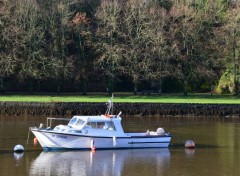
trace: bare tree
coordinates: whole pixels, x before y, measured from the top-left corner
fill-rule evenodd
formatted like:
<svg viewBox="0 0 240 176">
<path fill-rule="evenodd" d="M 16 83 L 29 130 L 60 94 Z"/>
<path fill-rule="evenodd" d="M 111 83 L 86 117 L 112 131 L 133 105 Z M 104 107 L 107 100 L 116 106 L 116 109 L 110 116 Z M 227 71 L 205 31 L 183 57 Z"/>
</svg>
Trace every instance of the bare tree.
<svg viewBox="0 0 240 176">
<path fill-rule="evenodd" d="M 173 7 L 169 13 L 172 17 L 171 28 L 170 30 L 172 35 L 173 46 L 176 50 L 175 55 L 176 66 L 178 73 L 176 74 L 179 79 L 183 80 L 184 90 L 184 95 L 187 95 L 187 91 L 189 80 L 195 80 L 198 78 L 208 79 L 213 80 L 214 74 L 214 69 L 219 63 L 221 59 L 221 47 L 215 32 L 220 29 L 221 25 L 221 16 L 220 11 L 217 6 L 213 3 L 208 4 L 207 2 L 198 6 L 192 6 L 192 4 L 185 1 L 178 1 Z"/>
<path fill-rule="evenodd" d="M 148 29 L 149 29 L 148 33 L 147 34 L 149 37 L 150 42 L 151 40 L 151 55 L 149 56 L 150 60 L 150 65 L 148 68 L 148 78 L 151 80 L 158 80 L 159 82 L 159 93 L 161 96 L 162 90 L 162 85 L 163 79 L 167 77 L 172 75 L 172 70 L 170 62 L 171 54 L 172 54 L 171 50 L 171 46 L 168 41 L 169 37 L 168 36 L 169 25 L 168 24 L 169 18 L 168 11 L 171 9 L 169 8 L 166 9 L 162 7 L 157 3 L 153 3 L 151 7 L 149 7 L 149 14 L 150 18 L 148 23 L 146 24 L 150 25 Z"/>
<path fill-rule="evenodd" d="M 49 7 L 48 13 L 45 13 L 46 23 L 45 27 L 47 28 L 47 40 L 46 38 L 49 47 L 48 50 L 48 57 L 51 62 L 53 67 L 51 71 L 48 73 L 50 73 L 49 77 L 52 78 L 57 81 L 57 92 L 59 93 L 64 80 L 72 76 L 73 65 L 73 61 L 72 57 L 68 55 L 68 49 L 67 44 L 68 46 L 69 29 L 68 31 L 69 25 L 69 21 L 72 16 L 73 16 L 73 12 L 70 9 L 72 2 L 71 0 L 61 0 L 59 1 L 51 1 L 48 3 Z"/>
<path fill-rule="evenodd" d="M 119 61 L 120 63 L 122 49 L 121 44 L 119 39 L 120 37 L 120 22 L 121 18 L 122 4 L 120 1 L 116 0 L 110 1 L 112 0 L 102 0 L 100 6 L 96 14 L 96 16 L 98 20 L 98 24 L 97 35 L 99 39 L 97 43 L 97 49 L 100 56 L 96 63 L 104 73 L 107 76 L 108 82 L 107 88 L 109 92 L 109 94 L 111 94 L 113 90 L 114 79 L 116 79 L 117 74 L 117 70 L 119 70 Z"/>
<path fill-rule="evenodd" d="M 92 60 L 89 54 L 90 48 L 93 44 L 92 43 L 92 33 L 90 29 L 90 20 L 86 17 L 86 13 L 77 12 L 73 17 L 71 21 L 70 25 L 73 30 L 73 38 L 69 41 L 75 43 L 78 53 L 72 55 L 74 58 L 74 76 L 76 81 L 79 82 L 83 81 L 83 95 L 86 95 L 87 91 L 87 82 L 89 75 L 91 72 Z M 73 47 L 75 45 L 73 44 L 69 46 Z"/>
<path fill-rule="evenodd" d="M 4 93 L 4 78 L 5 78 L 13 74 L 14 74 L 17 63 L 15 57 L 13 57 L 15 53 L 14 52 L 14 42 L 16 35 L 15 31 L 19 30 L 14 26 L 14 22 L 13 18 L 14 14 L 10 12 L 13 7 L 14 9 L 14 2 L 10 1 L 0 1 L 0 51 L 0 91 Z"/>
<path fill-rule="evenodd" d="M 142 80 L 146 80 L 149 74 L 149 68 L 151 64 L 151 50 L 152 42 L 150 39 L 148 34 L 150 31 L 151 26 L 147 24 L 151 20 L 148 7 L 148 4 L 143 1 L 131 0 L 126 2 L 124 10 L 124 14 L 122 18 L 122 34 L 124 43 L 123 48 L 122 61 L 120 65 L 122 73 L 129 76 L 132 80 L 134 87 L 134 94 L 137 94 L 138 89 L 138 85 Z"/>
</svg>

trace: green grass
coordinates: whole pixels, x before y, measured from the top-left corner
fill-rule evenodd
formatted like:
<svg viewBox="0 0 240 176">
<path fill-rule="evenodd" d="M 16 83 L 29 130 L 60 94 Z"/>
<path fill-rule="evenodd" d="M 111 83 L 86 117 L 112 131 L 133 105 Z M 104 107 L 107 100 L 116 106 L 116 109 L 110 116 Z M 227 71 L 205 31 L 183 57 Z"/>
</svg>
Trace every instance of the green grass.
<svg viewBox="0 0 240 176">
<path fill-rule="evenodd" d="M 160 95 L 140 95 L 134 96 L 130 94 L 117 94 L 117 92 L 114 96 L 114 102 L 132 102 L 155 103 L 197 103 L 220 104 L 240 104 L 240 98 L 235 96 L 229 95 L 216 95 L 210 96 L 210 94 L 191 94 L 187 96 L 173 94 L 158 96 Z M 83 96 L 76 94 L 77 95 L 71 94 L 67 95 L 0 95 L 0 101 L 5 102 L 3 101 L 25 102 L 107 102 L 110 98 L 110 96 L 106 94 L 99 95 L 99 94 Z"/>
</svg>

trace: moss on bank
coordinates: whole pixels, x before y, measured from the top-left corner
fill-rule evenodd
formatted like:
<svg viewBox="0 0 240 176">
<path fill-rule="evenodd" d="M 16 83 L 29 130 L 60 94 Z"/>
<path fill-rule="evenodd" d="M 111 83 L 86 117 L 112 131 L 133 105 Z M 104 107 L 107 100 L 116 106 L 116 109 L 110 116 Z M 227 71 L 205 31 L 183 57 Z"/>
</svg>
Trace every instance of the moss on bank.
<svg viewBox="0 0 240 176">
<path fill-rule="evenodd" d="M 123 116 L 130 115 L 138 115 L 145 116 L 149 115 L 164 116 L 185 116 L 189 115 L 193 116 L 226 117 L 233 117 L 240 118 L 240 105 L 236 104 L 175 104 L 171 104 L 163 103 L 165 104 L 157 103 L 114 103 L 114 114 L 118 114 L 122 110 Z M 64 115 L 68 116 L 77 115 L 100 115 L 105 113 L 106 107 L 106 103 L 70 103 L 66 102 L 62 103 L 51 103 L 29 102 L 0 102 L 0 115 L 44 115 L 48 116 L 53 115 Z"/>
</svg>

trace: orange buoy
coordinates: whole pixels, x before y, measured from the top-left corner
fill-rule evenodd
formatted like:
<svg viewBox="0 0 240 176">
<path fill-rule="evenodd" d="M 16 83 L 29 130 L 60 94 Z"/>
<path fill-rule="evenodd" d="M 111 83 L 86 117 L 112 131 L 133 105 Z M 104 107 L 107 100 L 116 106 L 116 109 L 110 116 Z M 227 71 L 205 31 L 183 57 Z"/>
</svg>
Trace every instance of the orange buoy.
<svg viewBox="0 0 240 176">
<path fill-rule="evenodd" d="M 96 150 L 96 147 L 92 147 L 91 150 L 93 152 L 97 151 Z"/>
<path fill-rule="evenodd" d="M 96 148 L 94 144 L 94 140 L 91 140 L 91 142 L 90 147 L 92 152 L 95 152 Z"/>
<path fill-rule="evenodd" d="M 34 145 L 37 145 L 38 143 L 38 142 L 37 138 L 34 138 Z"/>
<path fill-rule="evenodd" d="M 187 140 L 185 143 L 185 148 L 191 149 L 195 148 L 195 144 L 194 141 L 190 140 Z"/>
</svg>

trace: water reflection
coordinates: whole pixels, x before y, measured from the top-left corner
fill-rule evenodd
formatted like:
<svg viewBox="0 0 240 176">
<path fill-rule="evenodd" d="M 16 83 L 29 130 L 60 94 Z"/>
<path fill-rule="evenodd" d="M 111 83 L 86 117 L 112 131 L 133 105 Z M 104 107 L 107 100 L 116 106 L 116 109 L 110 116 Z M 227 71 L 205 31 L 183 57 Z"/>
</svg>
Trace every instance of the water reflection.
<svg viewBox="0 0 240 176">
<path fill-rule="evenodd" d="M 195 149 L 189 149 L 185 148 L 185 152 L 187 157 L 190 158 L 194 156 L 195 154 Z"/>
<path fill-rule="evenodd" d="M 70 175 L 75 175 L 79 176 L 84 175 L 101 175 L 105 176 L 112 175 L 117 176 L 124 175 L 124 173 L 128 173 L 129 169 L 133 170 L 134 169 L 136 173 L 141 173 L 141 175 L 149 175 L 150 172 L 155 172 L 154 175 L 158 175 L 164 172 L 169 164 L 170 157 L 170 153 L 168 149 L 132 149 L 128 150 L 111 150 L 91 152 L 89 151 L 76 151 L 54 152 L 42 152 L 31 164 L 30 175 Z"/>
<path fill-rule="evenodd" d="M 14 158 L 17 162 L 19 160 L 23 157 L 24 153 L 20 153 L 14 152 Z"/>
<path fill-rule="evenodd" d="M 20 153 L 14 152 L 13 156 L 14 154 L 14 158 L 16 162 L 16 166 L 21 166 L 21 162 L 23 161 L 21 161 L 24 155 L 24 153 Z"/>
</svg>

